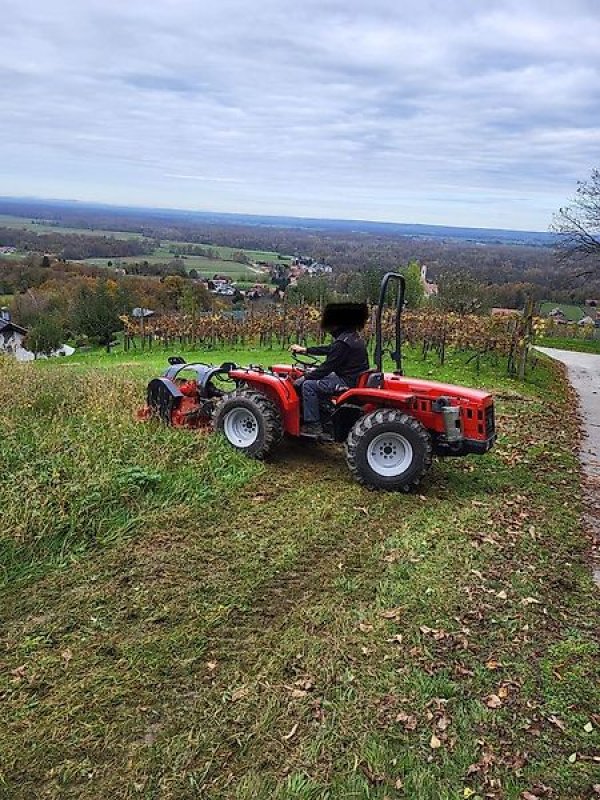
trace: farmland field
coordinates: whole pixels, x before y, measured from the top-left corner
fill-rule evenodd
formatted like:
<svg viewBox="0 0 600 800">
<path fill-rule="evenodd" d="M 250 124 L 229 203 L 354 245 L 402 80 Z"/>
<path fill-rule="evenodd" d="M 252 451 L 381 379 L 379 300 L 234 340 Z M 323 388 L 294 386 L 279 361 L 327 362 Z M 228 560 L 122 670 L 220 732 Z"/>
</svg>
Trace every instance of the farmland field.
<svg viewBox="0 0 600 800">
<path fill-rule="evenodd" d="M 95 236 L 111 236 L 118 239 L 136 239 L 143 238 L 140 234 L 132 232 L 118 231 L 109 231 L 101 229 L 67 227 L 42 221 L 32 220 L 30 218 L 7 215 L 0 214 L 0 227 L 7 227 L 20 230 L 26 230 L 35 233 L 52 233 L 71 234 Z"/>
<path fill-rule="evenodd" d="M 243 280 L 255 282 L 266 279 L 266 272 L 237 262 L 215 259 L 210 259 L 200 256 L 187 256 L 181 262 L 186 270 L 196 269 L 202 276 L 211 277 L 215 274 L 224 274 L 232 280 Z M 146 261 L 151 264 L 164 264 L 173 260 L 173 254 L 167 252 L 163 253 L 159 252 L 152 255 L 135 256 L 111 259 L 101 258 L 86 259 L 81 262 L 93 265 L 107 267 L 109 259 L 112 263 L 113 267 L 124 266 L 128 264 L 140 264 Z"/>
<path fill-rule="evenodd" d="M 209 248 L 218 256 L 215 260 L 201 256 L 184 255 L 182 262 L 187 270 L 196 269 L 203 277 L 211 277 L 217 273 L 226 274 L 230 279 L 253 283 L 265 277 L 266 273 L 261 269 L 233 261 L 233 254 L 240 251 L 235 248 L 215 245 L 208 243 L 201 244 L 167 239 L 161 241 L 160 247 L 154 249 L 153 254 L 122 257 L 85 258 L 81 262 L 107 268 L 109 260 L 113 267 L 139 263 L 146 261 L 152 264 L 167 263 L 174 259 L 174 249 L 183 246 L 197 246 Z M 52 233 L 112 237 L 116 239 L 146 239 L 143 235 L 136 233 L 100 229 L 72 228 L 27 218 L 0 214 L 0 228 L 5 227 L 42 234 Z M 241 251 L 252 261 L 272 261 L 288 265 L 292 257 L 272 251 L 242 249 Z M 25 253 L 17 252 L 0 256 L 0 261 L 4 259 L 13 261 L 22 259 Z"/>
<path fill-rule="evenodd" d="M 2 587 L 2 719 L 0 723 L 0 785 L 5 798 L 235 798 L 242 800 L 507 798 L 513 800 L 550 786 L 553 800 L 589 799 L 596 765 L 599 649 L 594 631 L 599 607 L 585 558 L 587 544 L 579 525 L 579 475 L 575 453 L 576 423 L 562 372 L 542 359 L 527 384 L 518 384 L 487 363 L 478 376 L 462 355 L 450 358 L 442 374 L 409 352 L 408 372 L 496 388 L 500 440 L 488 457 L 437 461 L 418 494 L 371 493 L 351 481 L 340 448 L 285 443 L 269 464 L 247 461 L 215 438 L 133 421 L 147 378 L 164 364 L 167 353 L 87 355 L 24 366 L 4 361 L 0 370 L 0 426 L 4 440 L 0 472 Z M 208 360 L 277 361 L 281 352 L 214 351 Z"/>
<path fill-rule="evenodd" d="M 546 302 L 541 304 L 540 309 L 541 316 L 546 316 L 555 308 L 560 308 L 563 312 L 568 320 L 573 321 L 578 321 L 587 315 L 585 308 L 579 306 L 554 302 Z"/>
</svg>

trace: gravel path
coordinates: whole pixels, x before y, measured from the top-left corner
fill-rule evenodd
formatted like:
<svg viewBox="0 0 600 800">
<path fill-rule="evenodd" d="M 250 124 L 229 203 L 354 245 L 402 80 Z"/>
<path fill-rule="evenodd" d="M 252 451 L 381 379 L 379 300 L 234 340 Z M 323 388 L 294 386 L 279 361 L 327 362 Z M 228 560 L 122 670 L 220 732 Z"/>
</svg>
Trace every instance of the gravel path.
<svg viewBox="0 0 600 800">
<path fill-rule="evenodd" d="M 585 491 L 587 508 L 585 522 L 591 531 L 594 541 L 595 565 L 593 569 L 596 583 L 600 586 L 600 355 L 559 350 L 553 348 L 537 347 L 539 351 L 561 362 L 567 366 L 569 378 L 579 397 L 584 430 L 580 454 L 585 476 Z"/>
</svg>

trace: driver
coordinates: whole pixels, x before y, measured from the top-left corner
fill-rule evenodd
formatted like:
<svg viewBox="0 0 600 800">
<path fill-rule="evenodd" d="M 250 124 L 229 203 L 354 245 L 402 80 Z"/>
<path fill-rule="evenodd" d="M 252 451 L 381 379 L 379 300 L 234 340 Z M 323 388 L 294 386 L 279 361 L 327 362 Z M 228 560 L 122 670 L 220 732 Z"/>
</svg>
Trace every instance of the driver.
<svg viewBox="0 0 600 800">
<path fill-rule="evenodd" d="M 333 303 L 326 306 L 322 314 L 321 328 L 335 338 L 331 345 L 305 347 L 295 344 L 290 348 L 293 353 L 315 355 L 325 355 L 326 359 L 322 364 L 311 370 L 301 380 L 301 388 L 303 403 L 303 424 L 301 433 L 312 436 L 319 436 L 323 432 L 320 418 L 319 399 L 334 395 L 356 385 L 359 375 L 370 368 L 366 346 L 358 331 L 363 328 L 368 318 L 368 309 L 366 304 L 350 303 Z"/>
</svg>

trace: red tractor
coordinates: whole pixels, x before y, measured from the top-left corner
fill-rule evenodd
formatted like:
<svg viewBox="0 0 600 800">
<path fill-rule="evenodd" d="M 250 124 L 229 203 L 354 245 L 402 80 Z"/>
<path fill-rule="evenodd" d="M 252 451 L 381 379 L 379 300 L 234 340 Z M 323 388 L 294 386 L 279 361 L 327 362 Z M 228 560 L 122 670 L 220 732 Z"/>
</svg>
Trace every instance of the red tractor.
<svg viewBox="0 0 600 800">
<path fill-rule="evenodd" d="M 403 376 L 401 353 L 401 314 L 404 303 L 405 283 L 401 274 L 389 273 L 383 277 L 376 317 L 374 367 L 361 375 L 356 387 L 348 389 L 322 403 L 321 412 L 324 433 L 320 440 L 345 443 L 347 466 L 359 482 L 371 488 L 408 491 L 418 485 L 432 463 L 432 455 L 451 456 L 486 453 L 495 442 L 494 402 L 490 393 L 463 387 Z M 301 432 L 302 419 L 301 396 L 294 382 L 316 363 L 315 358 L 293 354 L 294 365 L 255 366 L 240 367 L 230 362 L 217 367 L 201 363 L 186 363 L 180 358 L 169 358 L 170 366 L 162 376 L 149 382 L 144 418 L 156 416 L 168 424 L 193 428 L 209 426 L 222 433 L 232 446 L 254 458 L 263 459 L 279 444 L 284 434 L 307 439 Z M 388 286 L 392 280 L 398 283 L 395 311 L 395 371 L 383 372 L 382 318 Z"/>
</svg>

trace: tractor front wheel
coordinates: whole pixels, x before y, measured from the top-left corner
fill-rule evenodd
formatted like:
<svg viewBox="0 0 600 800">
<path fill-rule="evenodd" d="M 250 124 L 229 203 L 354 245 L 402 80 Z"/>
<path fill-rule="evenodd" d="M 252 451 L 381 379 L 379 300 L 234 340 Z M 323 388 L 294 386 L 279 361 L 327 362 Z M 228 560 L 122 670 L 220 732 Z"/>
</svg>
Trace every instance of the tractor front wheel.
<svg viewBox="0 0 600 800">
<path fill-rule="evenodd" d="M 252 458 L 264 459 L 283 436 L 283 427 L 280 413 L 274 403 L 262 393 L 246 389 L 242 389 L 225 396 L 216 407 L 213 419 L 213 428 L 222 433 L 231 445 Z"/>
<path fill-rule="evenodd" d="M 396 409 L 381 409 L 365 415 L 358 420 L 350 431 L 346 443 L 346 458 L 350 470 L 359 483 L 372 488 L 394 491 L 401 490 L 408 491 L 417 486 L 432 464 L 432 448 L 430 436 L 425 428 L 415 418 Z"/>
</svg>

